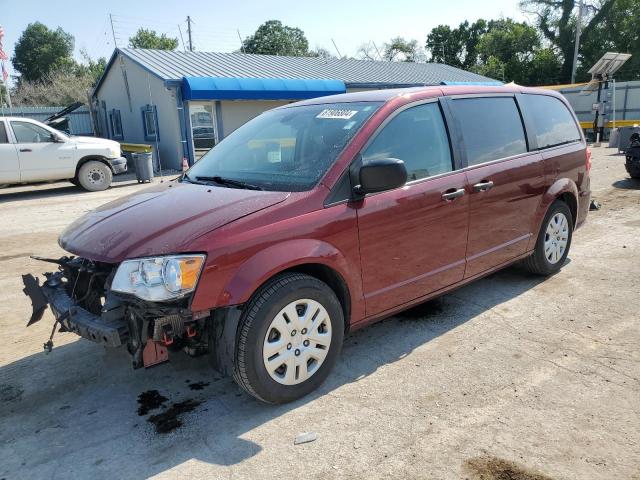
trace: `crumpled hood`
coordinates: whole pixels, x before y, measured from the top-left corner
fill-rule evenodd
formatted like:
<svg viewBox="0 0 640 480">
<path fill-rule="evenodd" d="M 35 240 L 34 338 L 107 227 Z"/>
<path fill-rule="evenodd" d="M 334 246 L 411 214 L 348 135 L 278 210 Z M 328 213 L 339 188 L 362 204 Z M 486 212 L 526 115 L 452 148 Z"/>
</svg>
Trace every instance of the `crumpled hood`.
<svg viewBox="0 0 640 480">
<path fill-rule="evenodd" d="M 199 236 L 245 216 L 284 201 L 290 195 L 285 192 L 268 192 L 207 186 L 176 182 L 167 182 L 121 198 L 106 204 L 84 215 L 67 227 L 59 239 L 60 246 L 71 253 L 98 261 L 117 263 L 124 259 L 189 251 L 189 244 Z"/>
</svg>

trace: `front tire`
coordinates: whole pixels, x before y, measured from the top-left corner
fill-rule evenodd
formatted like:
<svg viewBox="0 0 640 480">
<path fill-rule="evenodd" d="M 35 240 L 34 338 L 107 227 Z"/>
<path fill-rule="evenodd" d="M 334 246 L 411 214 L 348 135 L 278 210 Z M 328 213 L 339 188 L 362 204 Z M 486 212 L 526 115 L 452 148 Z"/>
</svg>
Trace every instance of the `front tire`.
<svg viewBox="0 0 640 480">
<path fill-rule="evenodd" d="M 277 276 L 256 292 L 245 308 L 240 321 L 234 365 L 234 380 L 246 391 L 265 403 L 286 403 L 304 396 L 319 387 L 331 371 L 342 345 L 344 333 L 344 319 L 342 307 L 334 292 L 322 281 L 305 274 L 288 273 Z"/>
<path fill-rule="evenodd" d="M 523 261 L 525 268 L 532 273 L 542 275 L 551 275 L 559 271 L 565 262 L 568 255 L 571 244 L 573 229 L 573 217 L 567 204 L 560 200 L 556 200 L 550 207 L 546 214 L 539 233 L 533 253 Z"/>
<path fill-rule="evenodd" d="M 93 160 L 95 161 L 88 161 L 81 166 L 78 173 L 77 180 L 81 187 L 88 191 L 94 192 L 106 190 L 111 184 L 113 175 L 111 169 L 102 162 Z"/>
</svg>

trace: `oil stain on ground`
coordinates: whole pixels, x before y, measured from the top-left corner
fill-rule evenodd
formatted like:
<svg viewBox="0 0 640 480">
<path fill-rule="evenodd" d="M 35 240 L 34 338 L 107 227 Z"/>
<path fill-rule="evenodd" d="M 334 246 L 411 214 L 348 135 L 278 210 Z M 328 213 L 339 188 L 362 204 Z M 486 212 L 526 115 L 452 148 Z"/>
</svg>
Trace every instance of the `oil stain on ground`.
<svg viewBox="0 0 640 480">
<path fill-rule="evenodd" d="M 466 469 L 471 475 L 470 479 L 477 480 L 552 480 L 550 477 L 536 472 L 514 462 L 494 457 L 480 457 L 471 459 L 465 462 Z"/>
<path fill-rule="evenodd" d="M 194 383 L 189 383 L 188 385 L 191 390 L 202 390 L 206 387 L 209 386 L 209 383 L 201 382 L 192 382 Z"/>
<path fill-rule="evenodd" d="M 181 402 L 178 402 L 171 405 L 163 412 L 149 417 L 147 420 L 155 426 L 156 433 L 162 434 L 171 432 L 182 425 L 182 421 L 179 415 L 193 411 L 198 406 L 203 402 L 201 401 L 192 399 L 188 399 Z"/>
<path fill-rule="evenodd" d="M 138 396 L 138 400 L 139 406 L 138 411 L 138 415 L 142 416 L 147 414 L 149 411 L 157 409 L 161 407 L 168 399 L 162 395 L 156 390 L 149 390 L 142 393 Z"/>
</svg>

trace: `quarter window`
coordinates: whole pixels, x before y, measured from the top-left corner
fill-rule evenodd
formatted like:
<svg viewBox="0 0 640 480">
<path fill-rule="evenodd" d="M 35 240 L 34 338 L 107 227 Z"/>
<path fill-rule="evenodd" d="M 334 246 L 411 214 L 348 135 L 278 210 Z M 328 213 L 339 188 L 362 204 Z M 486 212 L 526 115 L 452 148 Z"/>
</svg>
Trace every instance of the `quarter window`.
<svg viewBox="0 0 640 480">
<path fill-rule="evenodd" d="M 362 156 L 364 163 L 375 159 L 392 158 L 403 160 L 408 174 L 408 181 L 416 180 L 452 171 L 452 160 L 449 141 L 439 104 L 435 102 L 408 108 L 392 118 L 389 122 L 365 150 Z"/>
<path fill-rule="evenodd" d="M 527 147 L 524 129 L 518 109 L 512 97 L 491 97 L 489 98 L 473 98 L 457 99 L 453 101 L 453 109 L 461 127 L 469 166 L 480 164 L 527 152 Z"/>
<path fill-rule="evenodd" d="M 524 107 L 531 115 L 535 127 L 538 149 L 546 148 L 581 140 L 581 136 L 575 121 L 569 110 L 565 104 L 555 97 L 544 95 L 536 95 L 526 94 L 521 97 Z"/>
<path fill-rule="evenodd" d="M 15 135 L 18 144 L 35 143 L 49 143 L 53 141 L 53 134 L 44 128 L 28 122 L 15 121 L 11 121 L 11 126 Z"/>
</svg>

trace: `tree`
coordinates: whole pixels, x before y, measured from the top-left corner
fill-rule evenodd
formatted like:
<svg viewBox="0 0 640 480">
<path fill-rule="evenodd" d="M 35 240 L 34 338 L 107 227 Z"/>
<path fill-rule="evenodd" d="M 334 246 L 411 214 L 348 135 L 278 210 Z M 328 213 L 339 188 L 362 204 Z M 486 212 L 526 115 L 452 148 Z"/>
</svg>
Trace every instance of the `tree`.
<svg viewBox="0 0 640 480">
<path fill-rule="evenodd" d="M 384 44 L 383 51 L 383 59 L 387 61 L 398 61 L 415 62 L 423 59 L 424 55 L 416 40 L 406 40 L 402 37 L 395 37 L 390 40 L 390 42 Z"/>
<path fill-rule="evenodd" d="M 640 12 L 640 0 L 617 0 L 609 12 L 598 24 L 594 26 L 592 35 L 581 40 L 580 51 L 580 62 L 577 75 L 578 81 L 584 81 L 591 78 L 587 71 L 607 51 L 629 53 L 633 55 L 615 75 L 617 80 L 640 80 L 640 29 L 638 25 L 638 12 Z"/>
<path fill-rule="evenodd" d="M 319 57 L 325 59 L 333 59 L 337 57 L 330 52 L 330 51 L 323 47 L 318 46 L 313 50 L 308 51 L 308 56 L 315 57 Z"/>
<path fill-rule="evenodd" d="M 371 61 L 378 60 L 382 60 L 381 56 L 373 43 L 374 42 L 370 42 L 361 44 L 358 48 L 356 52 L 356 58 L 363 60 L 367 60 Z"/>
<path fill-rule="evenodd" d="M 301 29 L 287 26 L 276 20 L 270 20 L 259 26 L 255 33 L 244 40 L 242 46 L 242 51 L 246 53 L 276 55 L 287 56 L 309 56 L 309 45 L 304 33 Z"/>
<path fill-rule="evenodd" d="M 88 92 L 95 82 L 92 76 L 88 73 L 79 76 L 76 71 L 58 70 L 51 73 L 39 80 L 33 81 L 21 80 L 17 86 L 12 92 L 12 101 L 15 105 L 36 106 L 61 106 L 70 104 L 79 101 L 85 103 L 88 101 Z"/>
<path fill-rule="evenodd" d="M 561 56 L 560 82 L 570 82 L 575 42 L 576 19 L 574 12 L 576 4 L 575 0 L 522 0 L 521 7 L 526 11 L 535 15 L 537 26 L 544 37 Z M 587 14 L 582 31 L 581 42 L 600 41 L 597 37 L 598 26 L 608 17 L 617 0 L 595 0 L 599 3 L 586 5 Z M 638 11 L 632 12 L 632 18 L 637 18 Z M 637 29 L 637 19 L 634 27 Z"/>
<path fill-rule="evenodd" d="M 107 62 L 106 57 L 101 57 L 96 60 L 90 57 L 87 51 L 81 48 L 80 52 L 84 60 L 85 64 L 77 64 L 75 70 L 77 76 L 89 75 L 93 80 L 92 85 L 95 85 L 105 71 Z"/>
<path fill-rule="evenodd" d="M 440 25 L 432 29 L 427 37 L 426 48 L 431 53 L 431 61 L 441 63 L 445 63 L 459 68 L 470 69 L 477 65 L 477 45 L 481 37 L 487 30 L 487 21 L 480 19 L 472 24 L 467 21 L 462 22 L 457 28 L 452 28 L 447 25 Z"/>
<path fill-rule="evenodd" d="M 160 36 L 154 30 L 148 29 L 140 28 L 133 37 L 129 37 L 129 46 L 132 48 L 153 49 L 160 50 L 175 50 L 179 44 L 177 38 L 168 37 L 163 32 Z"/>
<path fill-rule="evenodd" d="M 503 78 L 521 84 L 530 84 L 531 63 L 541 42 L 537 32 L 535 28 L 524 23 L 520 23 L 508 18 L 506 19 L 494 20 L 487 22 L 487 31 L 482 35 L 477 43 L 480 64 L 485 65 L 492 71 L 499 66 L 502 70 L 501 76 L 492 78 Z"/>
<path fill-rule="evenodd" d="M 14 67 L 21 75 L 21 81 L 39 81 L 55 70 L 69 67 L 73 65 L 72 53 L 74 48 L 74 37 L 60 28 L 51 30 L 39 21 L 28 25 L 19 38 L 15 46 L 12 61 Z"/>
</svg>

